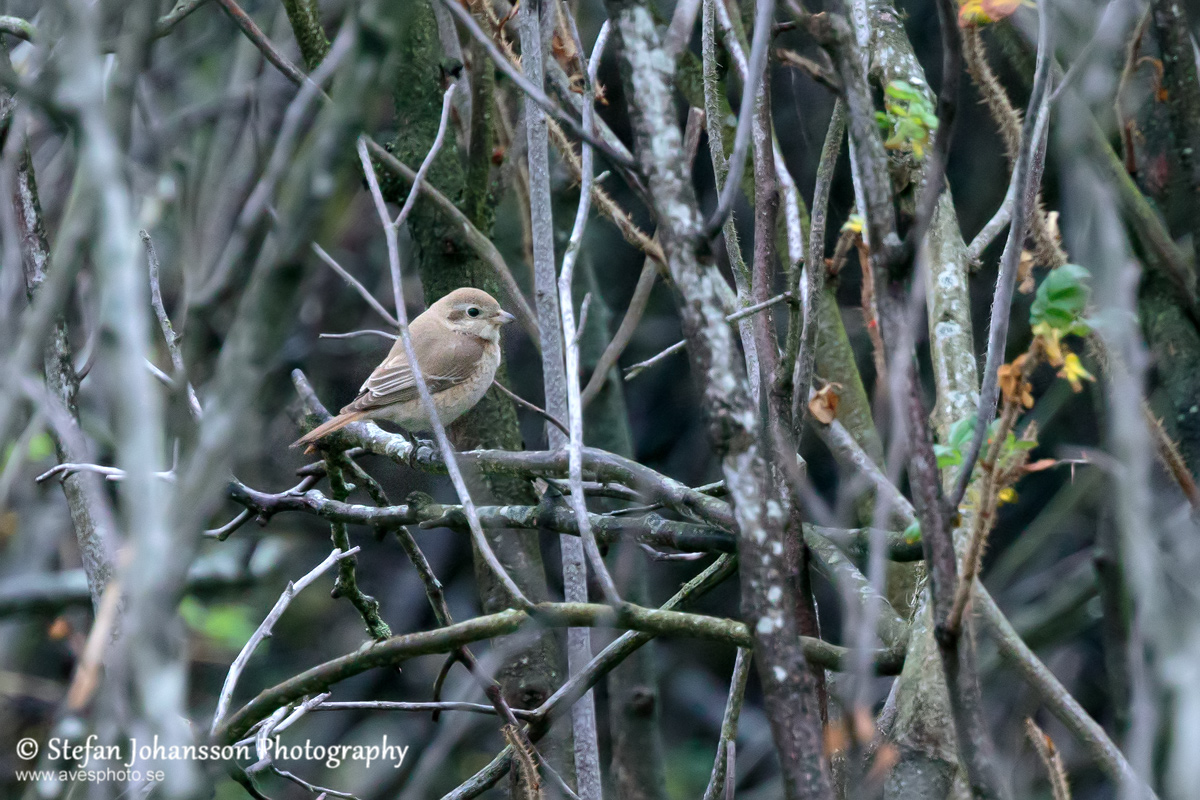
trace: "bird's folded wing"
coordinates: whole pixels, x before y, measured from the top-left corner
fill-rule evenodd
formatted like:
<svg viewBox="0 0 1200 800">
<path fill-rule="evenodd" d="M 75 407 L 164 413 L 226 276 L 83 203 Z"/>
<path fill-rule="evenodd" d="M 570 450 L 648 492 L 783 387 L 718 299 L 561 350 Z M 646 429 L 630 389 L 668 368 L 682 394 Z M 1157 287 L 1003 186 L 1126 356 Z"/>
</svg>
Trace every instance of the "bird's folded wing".
<svg viewBox="0 0 1200 800">
<path fill-rule="evenodd" d="M 414 337 L 414 347 L 419 365 L 430 393 L 435 394 L 471 380 L 478 370 L 483 352 L 483 342 L 474 337 L 451 334 L 448 338 Z M 359 397 L 342 411 L 364 411 L 416 399 L 419 395 L 411 367 L 403 350 L 398 346 L 371 374 L 361 388 Z"/>
</svg>

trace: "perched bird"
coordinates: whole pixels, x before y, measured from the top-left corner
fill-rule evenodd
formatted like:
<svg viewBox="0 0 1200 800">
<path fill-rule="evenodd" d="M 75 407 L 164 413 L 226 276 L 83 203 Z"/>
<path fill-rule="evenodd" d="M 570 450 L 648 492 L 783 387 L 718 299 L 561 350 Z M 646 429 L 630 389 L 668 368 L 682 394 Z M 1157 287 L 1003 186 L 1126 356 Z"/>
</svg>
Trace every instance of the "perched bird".
<svg viewBox="0 0 1200 800">
<path fill-rule="evenodd" d="M 473 288 L 459 288 L 441 298 L 411 322 L 410 331 L 414 352 L 441 422 L 448 425 L 476 405 L 490 387 L 501 359 L 500 327 L 514 320 L 513 315 L 503 310 L 495 299 L 486 292 Z M 421 401 L 415 379 L 401 340 L 397 339 L 388 355 L 363 384 L 358 397 L 336 416 L 299 439 L 293 446 L 309 445 L 352 422 L 370 420 L 392 422 L 410 432 L 431 430 L 431 422 Z"/>
</svg>

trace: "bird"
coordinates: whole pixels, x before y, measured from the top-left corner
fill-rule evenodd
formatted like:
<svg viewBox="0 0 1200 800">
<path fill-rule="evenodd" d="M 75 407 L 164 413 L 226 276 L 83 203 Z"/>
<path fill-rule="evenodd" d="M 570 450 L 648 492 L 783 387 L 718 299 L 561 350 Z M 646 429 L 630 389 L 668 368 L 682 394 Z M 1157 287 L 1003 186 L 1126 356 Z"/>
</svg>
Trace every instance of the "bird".
<svg viewBox="0 0 1200 800">
<path fill-rule="evenodd" d="M 458 288 L 439 299 L 413 320 L 409 327 L 413 350 L 442 426 L 448 425 L 474 407 L 489 389 L 501 361 L 500 328 L 515 319 L 491 295 L 479 288 Z M 363 384 L 356 399 L 344 407 L 337 416 L 317 427 L 293 443 L 293 447 L 307 445 L 309 452 L 319 440 L 353 422 L 368 420 L 394 423 L 410 433 L 432 430 L 431 420 L 422 403 L 411 366 L 401 339 L 397 339 L 387 356 L 374 370 Z"/>
</svg>

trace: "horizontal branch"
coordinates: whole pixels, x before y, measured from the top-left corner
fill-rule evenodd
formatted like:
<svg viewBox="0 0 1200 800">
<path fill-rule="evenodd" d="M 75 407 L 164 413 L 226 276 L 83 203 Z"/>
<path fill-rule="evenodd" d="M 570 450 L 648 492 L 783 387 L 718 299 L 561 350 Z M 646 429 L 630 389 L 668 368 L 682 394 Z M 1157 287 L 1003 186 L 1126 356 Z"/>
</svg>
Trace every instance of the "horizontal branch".
<svg viewBox="0 0 1200 800">
<path fill-rule="evenodd" d="M 677 512 L 731 531 L 735 525 L 731 507 L 725 501 L 706 495 L 630 459 L 596 448 L 583 448 L 583 470 L 585 480 L 623 484 L 638 491 L 649 501 L 659 503 Z M 356 422 L 328 435 L 324 441 L 330 449 L 358 447 L 401 464 L 440 474 L 445 468 L 441 455 L 430 442 L 417 441 L 415 445 L 402 435 L 387 433 L 373 423 Z M 530 451 L 475 450 L 457 454 L 457 459 L 464 470 L 475 470 L 484 474 L 505 474 L 531 478 L 563 478 L 568 474 L 567 452 Z M 301 371 L 295 370 L 293 380 L 314 426 L 331 418 Z"/>
<path fill-rule="evenodd" d="M 668 635 L 692 638 L 749 648 L 753 646 L 751 631 L 745 624 L 734 620 L 625 604 L 619 609 L 604 605 L 585 603 L 540 603 L 526 611 L 511 609 L 428 631 L 420 631 L 387 639 L 368 649 L 354 652 L 321 664 L 264 691 L 230 717 L 214 732 L 213 741 L 220 743 L 237 742 L 256 723 L 287 704 L 324 690 L 336 683 L 373 668 L 396 666 L 414 657 L 450 652 L 474 642 L 514 634 L 530 622 L 553 627 L 598 627 L 639 631 L 660 636 Z M 807 662 L 834 670 L 841 670 L 852 652 L 848 649 L 816 639 L 801 637 Z M 874 654 L 876 670 L 882 674 L 896 674 L 902 665 L 903 653 L 880 651 Z"/>
<path fill-rule="evenodd" d="M 328 521 L 379 527 L 418 525 L 424 528 L 442 527 L 467 530 L 466 516 L 461 506 L 421 503 L 378 507 L 336 501 L 315 490 L 299 493 L 265 494 L 238 483 L 231 487 L 230 497 L 261 518 L 288 511 L 308 512 Z M 736 538 L 731 532 L 711 526 L 668 520 L 656 514 L 648 514 L 637 517 L 617 517 L 589 513 L 589 518 L 599 542 L 611 543 L 624 538 L 633 538 L 646 544 L 689 552 L 735 552 Z M 515 529 L 546 529 L 569 535 L 579 535 L 578 523 L 570 508 L 560 503 L 545 503 L 535 506 L 482 506 L 477 508 L 481 525 L 486 528 Z"/>
</svg>

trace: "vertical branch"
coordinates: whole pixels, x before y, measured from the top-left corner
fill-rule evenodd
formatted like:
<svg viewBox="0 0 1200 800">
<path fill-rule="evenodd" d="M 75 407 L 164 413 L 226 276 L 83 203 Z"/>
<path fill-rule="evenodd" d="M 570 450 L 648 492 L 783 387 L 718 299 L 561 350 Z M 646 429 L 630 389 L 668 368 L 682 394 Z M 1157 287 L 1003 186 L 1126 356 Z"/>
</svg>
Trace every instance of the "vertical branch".
<svg viewBox="0 0 1200 800">
<path fill-rule="evenodd" d="M 1030 190 L 1036 188 L 1035 152 L 1043 147 L 1036 134 L 1040 108 L 1048 99 L 1051 65 L 1053 54 L 1049 6 L 1040 8 L 1037 64 L 1030 104 L 1022 126 L 1022 143 L 1012 178 L 1014 203 L 1011 223 L 994 294 L 986 360 L 974 433 L 970 447 L 964 454 L 962 464 L 950 499 L 952 506 L 957 506 L 964 495 L 976 462 L 982 449 L 987 429 L 994 419 L 999 396 L 998 370 L 1004 359 L 1013 293 L 1021 254 L 1036 194 Z"/>
<path fill-rule="evenodd" d="M 105 587 L 113 573 L 112 558 L 114 523 L 112 512 L 99 477 L 88 472 L 64 476 L 61 484 L 67 503 L 93 603 L 94 610 L 98 610 Z M 27 294 L 32 303 L 51 268 L 50 250 L 38 195 L 36 177 L 31 155 L 23 140 L 23 131 L 10 129 L 11 145 L 21 148 L 12 200 L 21 244 Z M 79 426 L 76 398 L 79 386 L 66 320 L 60 315 L 55 321 L 43 352 L 43 367 L 47 391 L 58 400 L 69 413 L 70 435 L 56 431 L 55 440 L 59 463 L 84 463 L 92 460 Z"/>
<path fill-rule="evenodd" d="M 426 186 L 435 185 L 444 197 L 461 198 L 457 207 L 418 202 L 407 217 L 415 248 L 415 258 L 427 304 L 462 286 L 476 286 L 498 297 L 520 295 L 499 279 L 493 263 L 502 262 L 488 238 L 494 226 L 496 196 L 491 190 L 492 132 L 496 122 L 494 69 L 482 42 L 473 41 L 468 51 L 472 92 L 471 134 L 466 165 L 452 146 L 445 147 L 430 169 Z M 442 53 L 432 1 L 410 2 L 411 12 L 401 33 L 399 66 L 395 81 L 396 133 L 392 148 L 399 160 L 416 165 L 425 157 L 440 125 L 438 110 L 444 96 L 441 80 Z M 547 631 L 513 646 L 497 676 L 509 704 L 529 708 L 553 694 L 566 667 L 557 636 Z M 495 448 L 514 451 L 524 449 L 516 408 L 511 400 L 494 389 L 452 426 L 456 443 L 460 448 Z M 489 546 L 523 592 L 533 600 L 545 599 L 549 589 L 537 531 L 486 529 Z M 538 499 L 529 482 L 516 475 L 470 475 L 473 496 L 506 503 L 536 503 Z M 475 571 L 480 600 L 485 611 L 499 611 L 509 605 L 508 592 L 476 550 Z M 561 773 L 571 772 L 570 730 L 556 729 L 540 749 Z M 384 185 L 388 201 L 403 203 L 398 181 Z M 463 224 L 465 218 L 493 254 L 482 252 Z M 540 337 L 531 312 L 521 315 L 534 339 Z M 508 382 L 504 363 L 495 375 L 499 384 Z M 386 163 L 386 151 L 371 149 L 374 156 Z M 484 4 L 474 4 L 477 13 Z"/>
<path fill-rule="evenodd" d="M 569 460 L 570 501 L 579 526 L 579 537 L 560 536 L 564 577 L 564 591 L 567 602 L 586 602 L 588 598 L 586 564 L 590 562 L 607 601 L 614 604 L 621 602 L 616 587 L 604 564 L 592 530 L 582 483 L 583 409 L 580 384 L 579 339 L 574 312 L 573 285 L 574 271 L 589 213 L 593 178 L 593 155 L 591 146 L 586 141 L 581 144 L 581 175 L 579 203 L 557 284 L 562 337 L 561 343 L 565 348 L 565 373 L 561 375 L 566 389 L 570 431 Z M 576 772 L 579 795 L 584 800 L 603 800 L 594 696 L 590 691 L 571 709 L 576 747 Z M 598 34 L 586 73 L 582 119 L 584 130 L 593 131 L 595 74 L 610 30 L 606 20 Z M 575 628 L 568 631 L 568 654 L 569 674 L 573 676 L 591 659 L 590 629 Z M 533 137 L 530 133 L 531 217 L 537 232 L 538 195 L 542 187 L 534 178 Z M 542 274 L 537 270 L 538 236 L 535 232 L 535 280 L 541 286 Z M 546 228 L 553 228 L 548 216 L 549 188 L 545 185 L 546 217 Z M 533 25 L 527 21 L 522 27 L 523 52 L 529 43 L 524 32 Z M 547 406 L 551 404 L 550 377 L 546 374 Z M 533 70 L 533 59 L 525 56 L 525 68 Z M 545 155 L 548 141 L 542 140 L 540 154 Z M 523 13 L 536 21 L 536 14 L 523 9 Z M 550 256 L 551 279 L 553 275 L 553 252 Z M 532 47 L 540 50 L 540 38 Z"/>
<path fill-rule="evenodd" d="M 702 43 L 705 108 L 705 120 L 709 143 L 708 147 L 716 181 L 720 185 L 728 185 L 730 181 L 724 138 L 725 119 L 731 113 L 717 74 L 716 51 L 716 15 L 720 0 L 703 0 L 702 23 Z M 742 254 L 735 222 L 731 214 L 726 214 L 722 224 L 722 231 L 740 306 L 752 305 L 750 298 L 752 278 Z M 738 325 L 746 363 L 746 371 L 751 376 L 750 393 L 757 404 L 759 398 L 760 382 L 758 378 L 760 371 L 757 348 L 752 320 L 744 319 Z"/>
<path fill-rule="evenodd" d="M 719 741 L 713 768 L 702 800 L 718 800 L 725 795 L 724 790 L 727 782 L 732 776 L 727 775 L 728 750 L 736 743 L 740 715 L 750 674 L 752 656 L 751 652 L 743 648 L 738 648 L 730 684 L 730 689 L 721 725 Z"/>
<path fill-rule="evenodd" d="M 781 544 L 788 515 L 784 502 L 773 495 L 765 458 L 759 444 L 761 430 L 720 297 L 718 282 L 722 280 L 713 265 L 698 255 L 704 248 L 703 225 L 682 154 L 683 144 L 674 109 L 673 64 L 661 54 L 661 41 L 649 8 L 636 0 L 608 0 L 609 15 L 617 34 L 638 162 L 646 180 L 668 267 L 685 301 L 682 310 L 692 365 L 701 384 L 713 444 L 720 456 L 738 527 L 743 615 L 754 632 L 756 661 L 784 777 L 784 791 L 787 798 L 831 798 L 831 786 L 824 761 L 815 686 L 800 645 L 795 594 Z"/>
<path fill-rule="evenodd" d="M 819 160 L 813 197 L 807 261 L 805 269 L 807 281 L 807 299 L 803 329 L 803 337 L 795 363 L 791 403 L 793 420 L 792 428 L 796 436 L 800 436 L 807 409 L 807 402 L 817 355 L 818 313 L 821 308 L 826 271 L 825 256 L 825 241 L 829 199 L 837 159 L 845 131 L 846 114 L 844 101 L 839 98 L 835 104 Z"/>
</svg>

